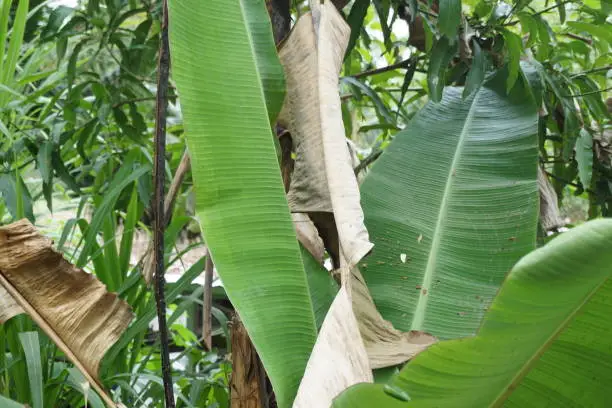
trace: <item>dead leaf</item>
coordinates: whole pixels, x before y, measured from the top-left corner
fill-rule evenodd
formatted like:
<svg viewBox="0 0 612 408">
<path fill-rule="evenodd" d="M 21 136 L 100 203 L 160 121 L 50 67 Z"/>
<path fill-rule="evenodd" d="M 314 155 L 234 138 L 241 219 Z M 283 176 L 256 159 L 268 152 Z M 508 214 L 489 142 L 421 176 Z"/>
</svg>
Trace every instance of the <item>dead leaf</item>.
<svg viewBox="0 0 612 408">
<path fill-rule="evenodd" d="M 22 308 L 18 305 L 10 294 L 0 285 L 0 324 L 4 323 L 13 317 L 19 314 L 25 313 Z"/>
<path fill-rule="evenodd" d="M 538 184 L 540 196 L 540 221 L 544 230 L 547 231 L 564 226 L 565 224 L 560 214 L 558 206 L 558 197 L 553 187 L 547 177 L 543 169 L 538 165 Z"/>
<path fill-rule="evenodd" d="M 299 241 L 313 256 L 320 263 L 323 261 L 325 250 L 323 243 L 313 223 L 306 214 L 298 213 L 293 213 L 292 218 L 297 237 Z"/>
<path fill-rule="evenodd" d="M 330 407 L 334 398 L 347 388 L 355 384 L 365 382 L 373 382 L 372 372 L 368 364 L 368 357 L 359 333 L 359 327 L 352 310 L 350 297 L 344 286 L 338 293 L 327 314 L 310 358 L 293 406 L 295 408 Z"/>
<path fill-rule="evenodd" d="M 29 221 L 22 220 L 0 228 L 0 284 L 58 346 L 83 374 L 109 406 L 115 407 L 113 401 L 104 391 L 98 377 L 98 371 L 101 360 L 105 353 L 119 337 L 133 318 L 129 305 L 115 295 L 107 292 L 106 287 L 94 277 L 66 261 L 63 256 L 52 248 L 51 240 L 41 235 Z"/>
<path fill-rule="evenodd" d="M 375 369 L 400 364 L 409 360 L 438 340 L 434 336 L 418 331 L 413 331 L 405 333 L 395 329 L 391 323 L 383 319 L 375 306 L 361 273 L 357 268 L 352 268 L 352 301 L 354 313 L 359 325 L 361 336 L 365 345 L 371 367 Z"/>
<path fill-rule="evenodd" d="M 351 265 L 355 264 L 373 248 L 363 222 L 364 218 L 360 203 L 360 195 L 344 133 L 338 83 L 340 70 L 351 29 L 330 1 L 326 0 L 322 5 L 317 1 L 311 1 L 311 12 L 301 16 L 279 53 L 285 72 L 287 84 L 287 98 L 278 122 L 291 132 L 296 153 L 296 160 L 288 195 L 288 200 L 292 211 L 302 213 L 324 212 L 333 213 L 343 255 Z"/>
</svg>

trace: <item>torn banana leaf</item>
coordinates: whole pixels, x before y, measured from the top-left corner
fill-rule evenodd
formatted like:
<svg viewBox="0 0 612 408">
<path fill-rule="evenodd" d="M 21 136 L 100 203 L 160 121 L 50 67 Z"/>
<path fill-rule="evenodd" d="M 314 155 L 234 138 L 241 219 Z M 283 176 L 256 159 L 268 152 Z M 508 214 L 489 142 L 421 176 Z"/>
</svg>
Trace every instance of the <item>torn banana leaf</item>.
<svg viewBox="0 0 612 408">
<path fill-rule="evenodd" d="M 97 376 L 101 358 L 127 327 L 133 316 L 129 305 L 112 293 L 108 293 L 105 286 L 93 276 L 74 266 L 64 259 L 62 255 L 53 249 L 51 240 L 41 235 L 29 221 L 22 220 L 0 228 L 0 287 L 5 291 L 0 293 L 6 304 L 7 294 L 19 305 L 58 346 L 83 374 L 110 407 L 116 406 L 105 392 Z"/>
<path fill-rule="evenodd" d="M 351 165 L 351 158 L 345 137 L 338 83 L 340 69 L 350 34 L 350 28 L 330 1 L 326 0 L 323 4 L 311 2 L 312 12 L 301 16 L 279 53 L 285 70 L 287 85 L 287 97 L 279 121 L 282 126 L 288 128 L 292 136 L 296 155 L 295 169 L 292 176 L 288 198 L 292 212 L 305 213 L 333 213 L 343 256 L 352 266 L 371 250 L 373 245 L 369 240 L 360 203 L 358 184 Z"/>
</svg>

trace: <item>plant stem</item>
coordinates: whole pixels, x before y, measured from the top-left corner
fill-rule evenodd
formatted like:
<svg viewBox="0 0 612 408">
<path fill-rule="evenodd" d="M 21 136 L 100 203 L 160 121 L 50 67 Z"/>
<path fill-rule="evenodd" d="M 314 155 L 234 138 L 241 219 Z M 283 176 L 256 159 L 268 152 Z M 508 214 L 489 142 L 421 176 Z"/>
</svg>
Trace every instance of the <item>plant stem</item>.
<svg viewBox="0 0 612 408">
<path fill-rule="evenodd" d="M 212 351 L 212 311 L 212 285 L 214 266 L 209 248 L 207 251 L 205 269 L 205 277 L 203 299 L 203 330 L 202 334 L 204 343 L 208 351 Z"/>
<path fill-rule="evenodd" d="M 375 75 L 402 68 L 408 68 L 412 62 L 416 63 L 413 58 L 409 58 L 400 62 L 384 67 L 370 70 L 359 73 L 351 76 L 357 79 L 363 77 Z M 416 72 L 423 72 L 425 71 L 417 69 Z"/>
<path fill-rule="evenodd" d="M 153 206 L 154 212 L 154 252 L 155 274 L 155 293 L 160 336 L 160 348 L 162 367 L 162 373 L 165 395 L 165 408 L 175 408 L 172 379 L 171 363 L 169 357 L 169 339 L 166 318 L 164 259 L 164 244 L 163 239 L 165 227 L 164 202 L 165 155 L 166 137 L 166 115 L 168 99 L 168 89 L 170 62 L 170 57 L 168 33 L 168 13 L 167 0 L 162 0 L 163 18 L 162 16 L 161 39 L 158 66 L 158 78 L 156 108 L 154 175 L 154 202 Z"/>
<path fill-rule="evenodd" d="M 361 161 L 354 169 L 354 170 L 355 175 L 357 175 L 369 165 L 373 163 L 375 161 L 382 155 L 383 151 L 382 150 L 378 150 L 373 152 L 368 156 Z"/>
</svg>

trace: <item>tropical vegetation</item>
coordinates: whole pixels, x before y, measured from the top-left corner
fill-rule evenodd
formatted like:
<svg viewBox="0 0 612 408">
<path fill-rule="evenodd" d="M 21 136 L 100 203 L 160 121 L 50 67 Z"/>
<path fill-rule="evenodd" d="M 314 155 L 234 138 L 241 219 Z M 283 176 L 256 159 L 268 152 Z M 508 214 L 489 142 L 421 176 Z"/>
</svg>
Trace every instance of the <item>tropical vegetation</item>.
<svg viewBox="0 0 612 408">
<path fill-rule="evenodd" d="M 606 0 L 430 0 L 160 0 L 82 0 L 77 3 L 0 0 L 0 406 L 12 407 L 447 407 L 539 406 L 605 407 L 612 395 L 612 131 L 611 4 Z"/>
</svg>

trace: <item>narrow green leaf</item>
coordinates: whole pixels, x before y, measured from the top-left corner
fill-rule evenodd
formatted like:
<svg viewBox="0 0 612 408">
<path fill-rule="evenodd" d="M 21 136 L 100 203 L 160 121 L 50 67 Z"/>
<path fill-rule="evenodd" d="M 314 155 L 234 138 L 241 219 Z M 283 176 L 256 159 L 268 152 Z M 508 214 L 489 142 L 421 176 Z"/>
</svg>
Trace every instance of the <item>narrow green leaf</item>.
<svg viewBox="0 0 612 408">
<path fill-rule="evenodd" d="M 69 88 L 71 88 L 75 78 L 79 54 L 83 47 L 86 43 L 87 39 L 80 42 L 75 46 L 71 55 L 68 62 L 67 71 L 66 75 Z"/>
<path fill-rule="evenodd" d="M 547 22 L 540 16 L 536 16 L 535 20 L 538 27 L 538 33 L 539 41 L 537 44 L 538 47 L 537 52 L 537 59 L 540 61 L 544 61 L 548 59 L 550 52 L 550 45 L 552 41 L 551 29 Z"/>
<path fill-rule="evenodd" d="M 41 41 L 47 41 L 51 39 L 54 35 L 58 33 L 64 22 L 66 18 L 70 16 L 74 12 L 73 8 L 61 5 L 54 8 L 49 16 L 47 24 L 42 31 L 41 36 Z"/>
<path fill-rule="evenodd" d="M 37 162 L 38 168 L 42 178 L 43 182 L 48 183 L 52 181 L 53 172 L 52 161 L 53 143 L 49 141 L 45 141 L 40 147 L 37 156 Z"/>
<path fill-rule="evenodd" d="M 507 81 L 507 91 L 509 92 L 513 87 L 517 80 L 519 73 L 521 55 L 523 46 L 520 36 L 508 30 L 504 30 L 503 35 L 505 42 L 507 53 L 507 61 L 509 73 Z"/>
<path fill-rule="evenodd" d="M 457 31 L 461 21 L 461 0 L 441 0 L 439 3 L 439 12 L 438 23 L 440 34 L 454 39 L 457 35 Z"/>
<path fill-rule="evenodd" d="M 43 381 L 42 366 L 39 341 L 38 332 L 34 331 L 19 333 L 19 338 L 22 345 L 26 361 L 31 396 L 32 398 L 33 408 L 43 408 Z"/>
<path fill-rule="evenodd" d="M 467 99 L 462 98 L 462 88 L 448 87 L 440 103 L 429 102 L 394 139 L 370 170 L 361 187 L 361 199 L 367 228 L 376 248 L 360 268 L 380 313 L 400 331 L 423 330 L 443 339 L 474 335 L 488 306 L 511 266 L 522 256 L 535 247 L 537 219 L 537 108 L 527 92 L 522 77 L 510 94 L 506 94 L 507 71 L 501 71 L 488 80 Z"/>
<path fill-rule="evenodd" d="M 289 407 L 294 399 L 316 337 L 316 325 L 306 277 L 282 184 L 264 93 L 264 80 L 256 52 L 266 43 L 269 50 L 273 41 L 271 30 L 253 30 L 253 24 L 247 21 L 264 13 L 264 2 L 257 0 L 228 1 L 222 0 L 171 0 L 169 6 L 171 23 L 170 35 L 173 72 L 181 102 L 187 142 L 191 157 L 196 196 L 196 211 L 205 238 L 232 304 L 236 307 L 270 377 L 280 408 Z M 242 149 L 247 138 L 250 148 Z M 228 75 L 236 80 L 227 82 Z M 276 57 L 273 63 L 281 65 Z M 223 18 L 210 17 L 222 14 Z"/>
<path fill-rule="evenodd" d="M 558 10 L 561 24 L 563 24 L 564 23 L 566 19 L 566 15 L 565 2 L 562 0 L 555 0 Z"/>
<path fill-rule="evenodd" d="M 351 28 L 351 33 L 345 55 L 345 60 L 349 56 L 351 52 L 354 48 L 356 44 L 362 29 L 365 18 L 371 2 L 371 0 L 356 0 L 352 7 L 349 15 L 347 19 L 348 24 Z"/>
<path fill-rule="evenodd" d="M 87 231 L 82 240 L 84 244 L 76 264 L 79 268 L 85 265 L 90 254 L 90 251 L 95 242 L 97 235 L 104 220 L 113 209 L 120 193 L 131 183 L 150 170 L 149 166 L 145 165 L 134 167 L 133 163 L 125 162 L 114 177 L 99 206 L 97 206 Z"/>
<path fill-rule="evenodd" d="M 442 98 L 442 95 L 446 80 L 446 71 L 451 60 L 457 51 L 457 41 L 451 43 L 447 37 L 441 37 L 435 44 L 432 49 L 428 73 L 428 77 L 429 97 L 435 102 L 440 102 Z"/>
<path fill-rule="evenodd" d="M 536 21 L 532 15 L 526 12 L 522 12 L 517 14 L 521 25 L 522 32 L 528 34 L 529 36 L 528 40 L 525 46 L 528 48 L 535 44 L 538 38 L 538 26 Z"/>
<path fill-rule="evenodd" d="M 3 56 L 0 60 L 0 84 L 4 83 L 3 82 L 4 74 L 4 60 L 5 46 L 7 37 L 8 29 L 8 23 L 10 12 L 10 8 L 11 2 L 8 0 L 3 0 L 0 4 L 0 53 L 1 51 Z"/>
<path fill-rule="evenodd" d="M 589 188 L 591 183 L 593 167 L 593 138 L 589 131 L 583 128 L 582 127 L 576 145 L 576 155 L 575 157 L 578 164 L 578 174 L 584 189 Z"/>
<path fill-rule="evenodd" d="M 485 55 L 482 51 L 477 41 L 473 39 L 472 44 L 473 55 L 472 64 L 467 77 L 463 93 L 463 97 L 465 98 L 472 94 L 482 83 L 485 78 L 487 60 Z"/>
<path fill-rule="evenodd" d="M 406 71 L 401 89 L 401 93 L 398 105 L 398 115 L 402 107 L 405 96 L 408 90 L 413 78 L 417 68 L 417 58 L 412 58 L 412 60 Z"/>
<path fill-rule="evenodd" d="M 609 249 L 612 242 L 612 220 L 601 219 L 585 223 L 555 238 L 551 242 L 520 260 L 512 270 L 490 309 L 477 337 L 438 343 L 412 360 L 393 381 L 393 386 L 405 391 L 412 399 L 411 403 L 403 404 L 382 392 L 381 386 L 359 385 L 344 392 L 334 403 L 335 408 L 396 407 L 434 407 L 444 408 L 467 407 L 478 408 L 508 406 L 531 408 L 548 406 L 561 407 L 606 407 L 609 401 L 612 372 L 612 349 L 609 342 L 612 336 L 612 267 L 612 253 Z"/>
<path fill-rule="evenodd" d="M 589 34 L 596 40 L 595 42 L 601 52 L 607 52 L 612 44 L 612 24 L 605 22 L 601 24 L 595 24 L 579 21 L 571 21 L 566 24 L 575 32 L 579 34 L 583 32 Z"/>
<path fill-rule="evenodd" d="M 381 28 L 383 34 L 383 38 L 386 48 L 389 49 L 391 48 L 391 30 L 388 24 L 388 18 L 391 5 L 389 0 L 372 0 L 376 11 L 378 15 Z"/>
<path fill-rule="evenodd" d="M 52 152 L 51 160 L 52 162 L 52 166 L 56 173 L 59 178 L 72 190 L 76 193 L 80 195 L 81 191 L 79 186 L 66 167 L 61 157 L 60 152 L 56 150 Z"/>
<path fill-rule="evenodd" d="M 378 115 L 388 123 L 392 124 L 395 123 L 395 119 L 385 103 L 382 100 L 378 92 L 374 91 L 371 87 L 355 78 L 351 77 L 343 77 L 341 81 L 351 85 L 359 89 L 359 91 L 368 96 L 371 100 L 375 108 Z"/>
</svg>

